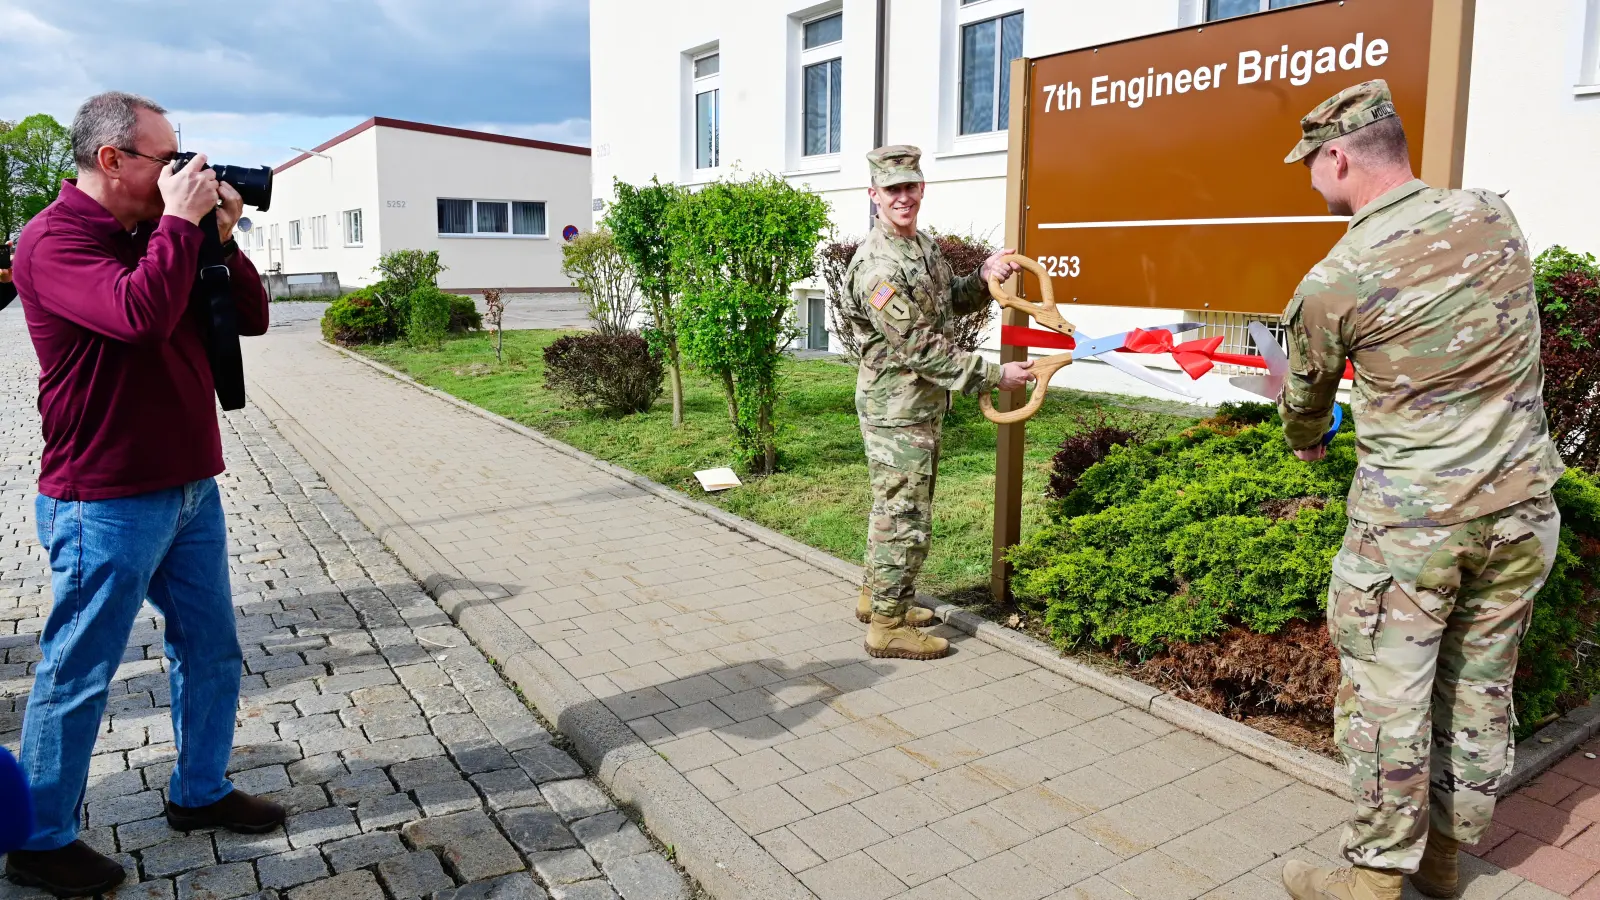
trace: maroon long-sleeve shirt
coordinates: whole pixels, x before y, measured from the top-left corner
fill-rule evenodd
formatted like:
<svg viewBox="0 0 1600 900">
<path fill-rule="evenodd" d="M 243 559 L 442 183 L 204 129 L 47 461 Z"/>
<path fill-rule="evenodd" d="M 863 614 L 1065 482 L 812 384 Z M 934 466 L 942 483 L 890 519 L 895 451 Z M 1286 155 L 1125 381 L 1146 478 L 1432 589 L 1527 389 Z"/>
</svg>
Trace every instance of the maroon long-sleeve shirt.
<svg viewBox="0 0 1600 900">
<path fill-rule="evenodd" d="M 194 223 L 170 215 L 127 232 L 107 210 L 68 179 L 57 200 L 28 223 L 19 239 L 13 276 L 41 367 L 39 400 L 45 446 L 41 462 L 40 494 L 60 500 L 81 501 L 119 498 L 174 487 L 220 474 L 224 470 L 213 382 L 203 341 L 203 308 L 190 306 L 203 234 Z M 248 257 L 235 253 L 226 262 L 231 272 L 240 335 L 262 335 L 268 327 L 268 298 Z"/>
</svg>

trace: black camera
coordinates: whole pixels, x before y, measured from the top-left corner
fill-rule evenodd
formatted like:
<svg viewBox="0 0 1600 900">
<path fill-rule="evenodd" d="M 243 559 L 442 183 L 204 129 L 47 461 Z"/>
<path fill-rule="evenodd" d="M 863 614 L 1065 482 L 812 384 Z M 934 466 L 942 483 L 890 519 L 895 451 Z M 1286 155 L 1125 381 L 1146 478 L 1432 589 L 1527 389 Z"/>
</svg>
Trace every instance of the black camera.
<svg viewBox="0 0 1600 900">
<path fill-rule="evenodd" d="M 13 263 L 12 250 L 12 244 L 8 241 L 0 241 L 0 269 L 10 269 Z"/>
<path fill-rule="evenodd" d="M 273 170 L 266 166 L 255 168 L 216 164 L 208 166 L 216 175 L 219 181 L 229 184 L 240 194 L 245 204 L 261 211 L 268 211 L 272 196 Z M 173 163 L 173 172 L 179 171 L 197 155 L 193 151 L 176 154 Z"/>
</svg>

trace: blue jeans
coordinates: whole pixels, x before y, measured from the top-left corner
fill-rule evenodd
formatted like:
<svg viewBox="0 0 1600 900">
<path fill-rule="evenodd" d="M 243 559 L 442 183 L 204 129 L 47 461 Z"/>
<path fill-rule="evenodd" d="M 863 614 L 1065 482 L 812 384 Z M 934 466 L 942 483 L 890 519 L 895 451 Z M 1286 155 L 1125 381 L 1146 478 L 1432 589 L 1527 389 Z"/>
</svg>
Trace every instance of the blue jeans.
<svg viewBox="0 0 1600 900">
<path fill-rule="evenodd" d="M 36 501 L 38 536 L 50 557 L 54 604 L 40 639 L 42 653 L 24 720 L 21 759 L 36 807 L 36 830 L 24 849 L 50 851 L 76 840 L 90 758 L 106 705 L 108 686 L 121 660 L 137 614 L 146 597 L 163 616 L 177 757 L 168 788 L 168 800 L 184 807 L 204 806 L 221 799 L 233 789 L 225 774 L 232 747 L 242 662 L 232 607 L 224 514 L 215 480 L 207 479 L 176 488 L 112 500 L 68 502 L 41 496 Z"/>
</svg>

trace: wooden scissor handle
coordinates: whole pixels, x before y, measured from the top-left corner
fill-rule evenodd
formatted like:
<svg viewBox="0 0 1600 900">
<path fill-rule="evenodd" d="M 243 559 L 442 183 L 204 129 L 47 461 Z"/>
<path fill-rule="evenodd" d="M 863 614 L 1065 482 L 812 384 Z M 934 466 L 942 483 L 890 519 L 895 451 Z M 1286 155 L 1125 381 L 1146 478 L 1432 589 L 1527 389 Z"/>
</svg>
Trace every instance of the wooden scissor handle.
<svg viewBox="0 0 1600 900">
<path fill-rule="evenodd" d="M 1001 259 L 1006 262 L 1015 263 L 1036 276 L 1040 284 L 1042 296 L 1040 302 L 1029 302 L 1007 291 L 998 277 L 991 277 L 988 281 L 991 295 L 1003 308 L 1009 308 L 1024 312 L 1041 326 L 1064 335 L 1072 335 L 1076 328 L 1061 316 L 1057 309 L 1054 297 L 1052 281 L 1046 269 L 1034 259 L 1019 255 L 1008 255 Z"/>
<path fill-rule="evenodd" d="M 985 417 L 996 424 L 1011 424 L 1029 419 L 1040 409 L 1046 396 L 1049 382 L 1055 373 L 1072 362 L 1072 354 L 1068 352 L 1043 358 L 1035 361 L 1030 371 L 1035 374 L 1038 382 L 1025 406 L 1006 412 L 995 411 L 990 393 L 985 393 L 978 398 L 980 409 Z"/>
<path fill-rule="evenodd" d="M 1024 312 L 1040 325 L 1058 333 L 1071 336 L 1076 328 L 1064 319 L 1056 308 L 1051 279 L 1046 269 L 1034 259 L 1019 255 L 1008 255 L 1002 260 L 1014 263 L 1033 273 L 1040 283 L 1042 296 L 1040 302 L 1030 302 L 1007 292 L 998 277 L 989 278 L 990 293 L 1001 306 Z M 1072 362 L 1072 354 L 1068 352 L 1036 360 L 1031 369 L 1038 381 L 1027 404 L 1017 409 L 1005 412 L 995 410 L 990 394 L 986 393 L 979 398 L 980 409 L 985 417 L 996 424 L 1011 424 L 1029 419 L 1041 408 L 1046 396 L 1049 383 L 1055 373 Z"/>
</svg>

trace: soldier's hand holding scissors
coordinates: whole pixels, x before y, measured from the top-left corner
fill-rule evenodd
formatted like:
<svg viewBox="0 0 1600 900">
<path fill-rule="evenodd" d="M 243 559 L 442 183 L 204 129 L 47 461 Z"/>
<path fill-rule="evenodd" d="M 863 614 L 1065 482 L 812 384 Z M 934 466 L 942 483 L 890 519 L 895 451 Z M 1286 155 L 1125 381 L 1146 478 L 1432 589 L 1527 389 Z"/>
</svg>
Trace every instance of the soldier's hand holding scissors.
<svg viewBox="0 0 1600 900">
<path fill-rule="evenodd" d="M 1022 267 L 1014 262 L 1007 261 L 1005 258 L 1015 253 L 1014 248 L 1004 248 L 991 255 L 984 263 L 981 272 L 982 278 L 986 283 L 992 279 L 998 279 L 1003 281 L 1022 271 Z"/>
</svg>

